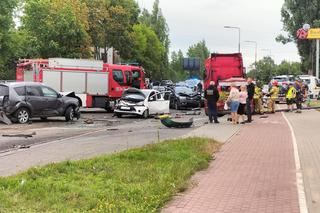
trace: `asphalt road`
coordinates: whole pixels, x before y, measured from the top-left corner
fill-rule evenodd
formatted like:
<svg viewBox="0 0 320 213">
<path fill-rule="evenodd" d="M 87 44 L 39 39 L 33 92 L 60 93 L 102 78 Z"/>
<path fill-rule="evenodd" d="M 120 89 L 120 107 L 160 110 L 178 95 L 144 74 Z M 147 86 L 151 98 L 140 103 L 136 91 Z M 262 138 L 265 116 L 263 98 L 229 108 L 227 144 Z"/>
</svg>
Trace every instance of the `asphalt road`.
<svg viewBox="0 0 320 213">
<path fill-rule="evenodd" d="M 137 141 L 144 144 L 150 143 L 154 141 L 177 137 L 181 136 L 189 132 L 192 129 L 169 129 L 161 125 L 160 121 L 152 118 L 146 120 L 134 117 L 115 118 L 112 114 L 102 111 L 92 112 L 91 110 L 82 114 L 81 120 L 74 122 L 65 122 L 63 118 L 51 118 L 46 121 L 42 121 L 39 119 L 34 119 L 27 125 L 22 125 L 16 124 L 9 126 L 0 123 L 0 153 L 6 152 L 18 149 L 23 149 L 35 145 L 54 142 L 69 139 L 75 139 L 79 141 L 91 140 L 95 138 L 99 138 L 99 140 L 107 140 L 120 145 L 125 146 L 132 141 Z M 203 112 L 201 116 L 189 116 L 183 115 L 183 111 L 172 111 L 172 116 L 181 115 L 183 120 L 191 117 L 195 117 L 195 128 L 203 125 L 206 119 Z M 32 134 L 36 134 L 29 138 L 21 137 L 8 137 L 3 135 L 18 135 L 21 134 L 27 135 Z"/>
</svg>

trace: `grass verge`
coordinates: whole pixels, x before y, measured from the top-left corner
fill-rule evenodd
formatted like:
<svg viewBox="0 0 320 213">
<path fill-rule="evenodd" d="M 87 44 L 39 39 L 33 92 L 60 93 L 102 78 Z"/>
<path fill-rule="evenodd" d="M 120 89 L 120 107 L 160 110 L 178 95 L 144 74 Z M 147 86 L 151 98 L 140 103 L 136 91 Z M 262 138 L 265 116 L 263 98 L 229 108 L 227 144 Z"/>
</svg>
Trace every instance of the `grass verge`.
<svg viewBox="0 0 320 213">
<path fill-rule="evenodd" d="M 85 160 L 53 164 L 40 168 L 34 168 L 15 176 L 0 179 L 0 212 L 157 212 L 175 193 L 185 190 L 189 179 L 195 172 L 207 168 L 213 153 L 219 149 L 220 145 L 211 139 L 199 138 L 186 138 L 188 139 L 173 140 L 111 155 Z"/>
<path fill-rule="evenodd" d="M 310 107 L 320 107 L 320 100 L 312 100 L 310 103 Z"/>
</svg>

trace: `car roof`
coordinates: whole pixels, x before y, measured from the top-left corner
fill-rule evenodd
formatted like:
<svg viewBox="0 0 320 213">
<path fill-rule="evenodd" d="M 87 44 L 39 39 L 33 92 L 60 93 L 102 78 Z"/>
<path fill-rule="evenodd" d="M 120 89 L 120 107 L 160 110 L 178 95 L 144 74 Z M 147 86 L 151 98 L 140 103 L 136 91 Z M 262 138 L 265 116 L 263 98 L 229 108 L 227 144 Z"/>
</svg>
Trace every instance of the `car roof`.
<svg viewBox="0 0 320 213">
<path fill-rule="evenodd" d="M 36 82 L 3 82 L 5 83 L 0 83 L 0 85 L 3 85 L 11 87 L 24 86 L 36 86 L 43 85 L 42 83 Z"/>
</svg>

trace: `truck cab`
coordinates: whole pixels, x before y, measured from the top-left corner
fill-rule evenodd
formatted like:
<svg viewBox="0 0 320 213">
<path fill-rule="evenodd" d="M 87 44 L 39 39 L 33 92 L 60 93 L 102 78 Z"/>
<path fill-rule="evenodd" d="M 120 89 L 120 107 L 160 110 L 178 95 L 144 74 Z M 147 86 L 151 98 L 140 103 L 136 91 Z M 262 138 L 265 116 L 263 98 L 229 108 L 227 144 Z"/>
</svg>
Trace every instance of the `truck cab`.
<svg viewBox="0 0 320 213">
<path fill-rule="evenodd" d="M 214 81 L 218 88 L 220 95 L 220 99 L 217 104 L 218 114 L 223 115 L 228 113 L 224 108 L 224 104 L 229 92 L 228 89 L 231 83 L 242 84 L 246 84 L 246 80 L 244 78 L 245 74 L 244 73 L 243 61 L 241 53 L 227 54 L 223 54 L 213 53 L 205 62 L 204 87 L 205 91 L 209 86 L 211 81 Z M 205 111 L 207 114 L 207 104 L 205 100 Z"/>
</svg>

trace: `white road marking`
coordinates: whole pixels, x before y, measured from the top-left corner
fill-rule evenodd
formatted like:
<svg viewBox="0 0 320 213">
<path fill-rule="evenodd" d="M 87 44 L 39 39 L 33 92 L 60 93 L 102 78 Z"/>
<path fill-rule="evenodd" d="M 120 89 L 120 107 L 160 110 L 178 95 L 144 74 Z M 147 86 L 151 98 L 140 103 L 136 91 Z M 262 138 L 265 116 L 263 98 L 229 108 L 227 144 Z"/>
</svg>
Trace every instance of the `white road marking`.
<svg viewBox="0 0 320 213">
<path fill-rule="evenodd" d="M 286 114 L 282 112 L 282 115 L 286 121 L 290 129 L 291 133 L 292 140 L 293 144 L 294 151 L 294 155 L 296 167 L 296 182 L 298 193 L 299 203 L 300 213 L 308 213 L 308 209 L 307 205 L 305 192 L 304 185 L 303 176 L 301 168 L 299 155 L 296 137 L 292 126 L 291 124 L 285 115 Z"/>
</svg>

